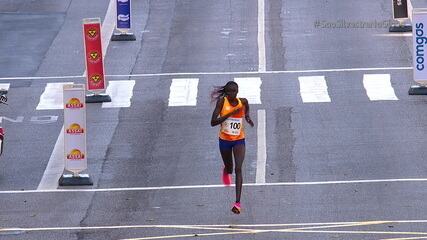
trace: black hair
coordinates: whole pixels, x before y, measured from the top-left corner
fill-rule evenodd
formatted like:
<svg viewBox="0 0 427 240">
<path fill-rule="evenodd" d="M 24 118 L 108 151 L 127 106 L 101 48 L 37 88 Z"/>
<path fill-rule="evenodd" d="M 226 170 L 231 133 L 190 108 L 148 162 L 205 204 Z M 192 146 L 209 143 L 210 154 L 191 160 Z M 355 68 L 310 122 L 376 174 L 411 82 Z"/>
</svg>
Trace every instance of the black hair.
<svg viewBox="0 0 427 240">
<path fill-rule="evenodd" d="M 234 85 L 237 87 L 238 87 L 238 85 L 237 83 L 233 81 L 229 81 L 223 86 L 214 86 L 210 96 L 211 98 L 211 102 L 213 103 L 219 100 L 220 98 L 225 97 L 225 90 L 226 88 L 231 86 Z"/>
</svg>

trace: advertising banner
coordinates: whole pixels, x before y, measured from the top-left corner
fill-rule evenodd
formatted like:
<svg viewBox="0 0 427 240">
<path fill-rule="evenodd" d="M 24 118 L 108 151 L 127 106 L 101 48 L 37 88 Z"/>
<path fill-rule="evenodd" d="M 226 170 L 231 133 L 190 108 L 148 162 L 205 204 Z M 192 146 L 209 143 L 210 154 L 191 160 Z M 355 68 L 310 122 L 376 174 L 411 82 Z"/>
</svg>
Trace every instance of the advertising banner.
<svg viewBox="0 0 427 240">
<path fill-rule="evenodd" d="M 87 90 L 95 92 L 100 92 L 105 90 L 106 85 L 104 77 L 104 70 L 101 40 L 101 22 L 99 18 L 87 18 L 83 20 L 84 45 L 85 47 L 85 58 L 87 78 Z"/>
<path fill-rule="evenodd" d="M 86 114 L 85 91 L 85 84 L 67 84 L 63 86 L 64 119 L 64 147 L 65 169 L 74 173 L 79 173 L 87 169 L 86 135 Z"/>
<path fill-rule="evenodd" d="M 116 1 L 117 19 L 117 26 L 116 24 L 117 29 L 130 29 L 131 27 L 131 0 L 118 0 Z"/>
<path fill-rule="evenodd" d="M 427 86 L 427 64 L 426 60 L 427 46 L 427 9 L 414 9 L 412 17 L 413 41 L 413 71 L 414 81 L 422 85 Z"/>
<path fill-rule="evenodd" d="M 393 18 L 396 19 L 405 19 L 409 18 L 408 3 L 409 0 L 392 0 L 393 8 Z"/>
</svg>

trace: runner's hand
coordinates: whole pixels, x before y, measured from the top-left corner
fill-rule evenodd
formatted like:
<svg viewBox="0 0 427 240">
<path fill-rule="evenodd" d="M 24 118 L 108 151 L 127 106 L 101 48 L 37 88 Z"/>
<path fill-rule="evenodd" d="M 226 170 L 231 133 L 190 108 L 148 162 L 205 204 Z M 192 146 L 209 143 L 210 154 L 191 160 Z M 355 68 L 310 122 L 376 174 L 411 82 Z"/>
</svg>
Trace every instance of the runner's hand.
<svg viewBox="0 0 427 240">
<path fill-rule="evenodd" d="M 251 127 L 254 127 L 254 124 L 251 118 L 249 117 L 251 116 L 246 116 L 245 119 L 249 124 Z"/>
<path fill-rule="evenodd" d="M 230 112 L 224 116 L 227 118 L 231 117 L 233 115 L 238 113 L 242 108 L 240 107 L 241 108 L 237 108 L 231 112 Z"/>
<path fill-rule="evenodd" d="M 231 115 L 237 114 L 239 112 L 241 112 L 239 111 L 243 108 L 239 107 L 241 108 L 238 108 L 231 112 Z"/>
</svg>

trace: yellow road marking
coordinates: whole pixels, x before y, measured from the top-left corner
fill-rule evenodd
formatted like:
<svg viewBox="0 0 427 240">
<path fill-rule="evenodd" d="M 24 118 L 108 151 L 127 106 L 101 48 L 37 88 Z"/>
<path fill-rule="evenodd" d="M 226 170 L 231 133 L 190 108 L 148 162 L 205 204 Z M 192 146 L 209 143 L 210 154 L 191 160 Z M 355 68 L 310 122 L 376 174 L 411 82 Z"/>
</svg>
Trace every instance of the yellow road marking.
<svg viewBox="0 0 427 240">
<path fill-rule="evenodd" d="M 364 222 L 359 222 L 347 224 L 328 225 L 324 226 L 316 226 L 310 227 L 296 228 L 286 229 L 290 231 L 293 230 L 297 231 L 302 230 L 316 229 L 331 228 L 337 228 L 348 227 L 361 226 L 372 225 L 376 225 L 380 224 L 389 223 L 386 221 L 368 221 Z"/>
<path fill-rule="evenodd" d="M 153 237 L 148 237 L 136 238 L 120 239 L 123 240 L 142 240 L 161 239 L 182 238 L 193 237 L 197 236 L 198 237 L 216 236 L 220 235 L 224 235 L 243 234 L 255 234 L 252 232 L 223 232 L 219 233 L 211 233 L 193 234 L 174 235 L 157 236 Z"/>
<path fill-rule="evenodd" d="M 423 239 L 427 239 L 427 237 L 411 237 L 407 238 L 395 238 L 381 239 L 382 240 L 414 240 Z"/>
<path fill-rule="evenodd" d="M 281 230 L 272 230 L 275 232 L 283 232 L 302 233 L 330 233 L 349 234 L 373 234 L 378 235 L 382 234 L 393 235 L 423 235 L 427 236 L 427 232 L 397 232 L 377 231 L 332 231 L 324 230 L 320 231 L 312 230 L 306 230 L 288 229 L 285 229 Z"/>
</svg>

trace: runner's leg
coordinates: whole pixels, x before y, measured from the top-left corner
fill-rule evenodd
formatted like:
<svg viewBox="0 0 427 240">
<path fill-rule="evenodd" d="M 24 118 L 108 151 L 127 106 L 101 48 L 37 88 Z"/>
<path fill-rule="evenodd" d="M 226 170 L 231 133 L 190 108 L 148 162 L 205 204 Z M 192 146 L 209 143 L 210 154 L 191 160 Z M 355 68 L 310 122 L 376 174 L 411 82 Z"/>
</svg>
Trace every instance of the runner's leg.
<svg viewBox="0 0 427 240">
<path fill-rule="evenodd" d="M 232 174 L 233 170 L 233 164 L 232 153 L 232 149 L 226 148 L 220 148 L 221 155 L 224 163 L 225 169 L 228 174 Z"/>
<path fill-rule="evenodd" d="M 238 144 L 233 147 L 234 158 L 235 160 L 235 164 L 236 184 L 236 202 L 240 202 L 241 193 L 243 180 L 242 169 L 243 162 L 245 157 L 245 144 Z"/>
</svg>

